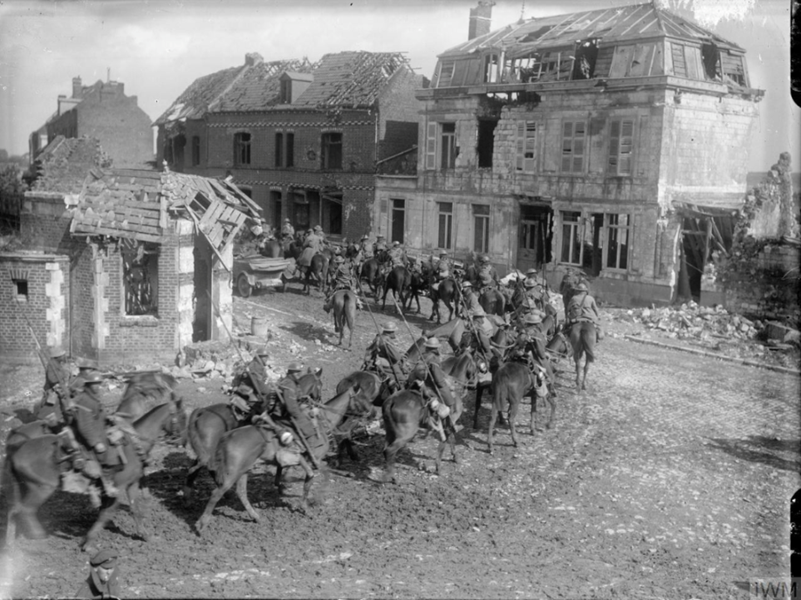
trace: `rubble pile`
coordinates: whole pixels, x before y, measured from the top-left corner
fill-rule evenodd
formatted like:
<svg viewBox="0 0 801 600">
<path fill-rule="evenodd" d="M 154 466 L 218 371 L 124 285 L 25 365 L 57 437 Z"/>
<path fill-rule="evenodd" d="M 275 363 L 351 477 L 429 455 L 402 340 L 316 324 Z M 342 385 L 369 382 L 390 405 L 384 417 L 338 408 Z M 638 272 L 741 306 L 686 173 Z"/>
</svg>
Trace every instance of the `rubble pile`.
<svg viewBox="0 0 801 600">
<path fill-rule="evenodd" d="M 751 320 L 742 315 L 730 312 L 721 306 L 705 307 L 691 302 L 674 307 L 631 309 L 622 311 L 617 318 L 642 325 L 646 333 L 650 331 L 667 337 L 728 354 L 742 357 L 787 354 L 786 360 L 776 357 L 779 363 L 796 363 L 801 342 L 801 334 L 790 326 L 773 321 Z"/>
</svg>

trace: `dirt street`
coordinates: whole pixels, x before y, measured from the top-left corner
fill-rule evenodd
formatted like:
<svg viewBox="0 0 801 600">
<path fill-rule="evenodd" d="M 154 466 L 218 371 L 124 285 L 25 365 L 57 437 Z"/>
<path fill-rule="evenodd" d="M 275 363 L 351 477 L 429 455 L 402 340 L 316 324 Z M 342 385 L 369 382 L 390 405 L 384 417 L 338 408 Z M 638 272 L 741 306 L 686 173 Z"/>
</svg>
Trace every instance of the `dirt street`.
<svg viewBox="0 0 801 600">
<path fill-rule="evenodd" d="M 361 439 L 359 464 L 345 463 L 341 472 L 315 481 L 312 493 L 316 501 L 309 515 L 299 512 L 301 470 L 291 469 L 289 493 L 281 498 L 272 484 L 272 468 L 260 466 L 249 478 L 249 496 L 262 520 L 252 523 L 232 492 L 222 500 L 202 538 L 192 529 L 212 489 L 211 478 L 202 475 L 194 504 L 185 508 L 180 492 L 191 456 L 182 448 L 157 446 L 146 511 L 150 542 L 135 539 L 132 515 L 123 510 L 100 536 L 99 546 L 118 550 L 126 596 L 144 598 L 196 597 L 367 598 L 747 598 L 751 579 L 780 580 L 789 569 L 789 499 L 799 487 L 799 382 L 796 376 L 629 341 L 630 321 L 608 320 L 608 334 L 589 373 L 587 392 L 576 393 L 571 364 L 561 362 L 555 426 L 528 432 L 526 403 L 518 420 L 521 445 L 514 449 L 507 428 L 497 430 L 495 455 L 487 455 L 486 432 L 489 408 L 485 401 L 478 430 L 472 430 L 473 393 L 466 395 L 457 463 L 445 460 L 441 476 L 432 474 L 436 438 L 418 439 L 399 456 L 398 485 L 375 483 L 382 467 L 383 432 Z M 253 315 L 267 319 L 271 359 L 278 372 L 294 359 L 323 370 L 324 398 L 330 398 L 339 379 L 361 365 L 364 347 L 375 332 L 369 311 L 359 311 L 352 352 L 337 347 L 331 316 L 324 313 L 319 292 L 304 297 L 294 289 L 285 294 L 266 292 L 247 299 L 235 298 L 235 332 L 249 331 Z M 3 553 L 0 562 L 0 596 L 48 598 L 74 594 L 89 567 L 78 544 L 96 516 L 87 497 L 59 492 L 41 510 L 41 520 L 51 535 L 47 540 L 18 539 L 17 550 Z M 41 367 L 4 371 L 2 436 L 40 393 Z M 192 407 L 222 401 L 222 378 L 183 380 L 179 390 Z M 400 346 L 405 349 L 428 321 L 410 316 L 411 336 L 394 311 L 372 308 L 379 324 L 391 318 L 399 323 Z M 120 389 L 104 391 L 109 407 L 118 400 Z"/>
</svg>

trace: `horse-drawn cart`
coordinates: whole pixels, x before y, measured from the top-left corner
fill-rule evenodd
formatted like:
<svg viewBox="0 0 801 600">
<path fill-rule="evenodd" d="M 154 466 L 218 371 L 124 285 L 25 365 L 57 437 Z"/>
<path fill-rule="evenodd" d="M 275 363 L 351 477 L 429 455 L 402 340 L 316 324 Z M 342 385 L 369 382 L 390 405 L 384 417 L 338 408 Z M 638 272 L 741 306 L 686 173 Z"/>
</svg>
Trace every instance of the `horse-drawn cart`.
<svg viewBox="0 0 801 600">
<path fill-rule="evenodd" d="M 233 274 L 233 280 L 236 291 L 243 297 L 249 297 L 254 289 L 260 289 L 282 285 L 281 274 L 287 267 L 295 263 L 294 258 L 268 258 L 258 254 L 252 254 L 234 259 Z"/>
</svg>

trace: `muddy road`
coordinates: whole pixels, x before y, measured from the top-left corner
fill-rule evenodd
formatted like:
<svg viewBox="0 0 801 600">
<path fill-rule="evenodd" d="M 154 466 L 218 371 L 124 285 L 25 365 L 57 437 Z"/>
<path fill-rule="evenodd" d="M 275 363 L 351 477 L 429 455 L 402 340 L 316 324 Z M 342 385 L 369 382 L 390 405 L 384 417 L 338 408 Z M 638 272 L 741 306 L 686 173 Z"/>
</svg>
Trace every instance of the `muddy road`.
<svg viewBox="0 0 801 600">
<path fill-rule="evenodd" d="M 314 481 L 314 504 L 308 515 L 300 512 L 301 472 L 293 468 L 288 493 L 281 498 L 272 484 L 273 468 L 259 465 L 249 478 L 249 497 L 262 519 L 252 523 L 233 492 L 223 498 L 202 538 L 193 529 L 213 486 L 209 476 L 199 478 L 195 500 L 187 506 L 180 493 L 191 456 L 183 447 L 158 446 L 151 474 L 145 521 L 153 537 L 146 543 L 136 538 L 133 517 L 124 509 L 100 536 L 98 546 L 117 550 L 126 597 L 437 598 L 708 598 L 747 597 L 749 580 L 784 578 L 789 566 L 789 499 L 799 486 L 799 385 L 794 376 L 630 342 L 617 336 L 614 321 L 588 377 L 588 391 L 576 393 L 571 365 L 560 363 L 558 406 L 553 429 L 527 430 L 528 405 L 523 406 L 518 425 L 522 444 L 514 449 L 507 428 L 497 430 L 495 455 L 487 455 L 486 432 L 489 410 L 485 401 L 478 430 L 472 429 L 473 393 L 467 395 L 458 448 L 459 464 L 446 459 L 440 477 L 432 473 L 437 439 L 419 437 L 399 456 L 398 485 L 376 483 L 382 467 L 383 431 L 360 437 L 359 463 L 345 462 L 339 471 Z M 324 313 L 318 292 L 305 297 L 292 290 L 285 294 L 266 292 L 246 299 L 235 298 L 235 332 L 248 330 L 253 315 L 268 320 L 270 361 L 279 372 L 292 360 L 323 369 L 324 398 L 331 398 L 337 381 L 361 365 L 364 347 L 375 333 L 370 311 L 359 311 L 352 353 L 337 347 L 331 316 Z M 96 516 L 87 497 L 59 492 L 41 509 L 41 521 L 51 535 L 47 540 L 19 539 L 15 550 L 2 553 L 1 597 L 56 597 L 73 594 L 88 571 L 88 559 L 78 544 Z M 41 378 L 19 369 L 12 374 L 21 382 L 7 391 L 3 431 L 15 424 L 31 401 L 20 391 L 26 384 L 40 390 Z M 182 380 L 180 390 L 190 407 L 222 401 L 223 379 Z M 396 320 L 404 350 L 428 323 L 415 315 L 409 318 L 409 331 L 388 304 L 385 314 L 373 307 L 376 321 Z M 109 407 L 117 401 L 120 390 L 104 390 Z"/>
</svg>

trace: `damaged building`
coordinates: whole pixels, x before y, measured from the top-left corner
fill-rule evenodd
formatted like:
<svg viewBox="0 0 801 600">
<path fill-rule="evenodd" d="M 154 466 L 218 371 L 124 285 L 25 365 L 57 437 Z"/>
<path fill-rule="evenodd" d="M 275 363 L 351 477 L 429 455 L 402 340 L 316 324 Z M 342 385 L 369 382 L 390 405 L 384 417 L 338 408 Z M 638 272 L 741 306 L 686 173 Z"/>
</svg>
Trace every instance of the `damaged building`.
<svg viewBox="0 0 801 600">
<path fill-rule="evenodd" d="M 63 346 L 71 356 L 95 359 L 102 365 L 173 360 L 183 347 L 197 341 L 226 338 L 231 328 L 232 306 L 230 276 L 233 260 L 233 240 L 238 231 L 261 216 L 257 206 L 230 182 L 165 171 L 108 168 L 102 164 L 104 153 L 97 140 L 57 138 L 54 148 L 46 148 L 39 166 L 39 178 L 24 198 L 18 244 L 0 254 L 0 295 L 4 309 L 0 314 L 1 358 L 16 362 L 36 360 L 36 347 L 25 321 L 30 321 L 40 345 Z"/>
<path fill-rule="evenodd" d="M 486 254 L 500 270 L 540 268 L 555 287 L 569 268 L 582 268 L 593 280 L 593 291 L 600 300 L 622 304 L 670 303 L 682 291 L 703 302 L 720 302 L 720 296 L 702 294 L 701 276 L 713 250 L 730 247 L 733 218 L 743 202 L 750 136 L 763 90 L 751 89 L 744 49 L 652 3 L 522 20 L 497 30 L 490 30 L 492 2 L 481 2 L 471 13 L 469 40 L 440 54 L 430 87 L 416 92 L 424 106 L 419 127 L 417 177 L 413 183 L 397 176 L 379 180 L 375 229 L 395 240 L 395 231 L 405 231 L 407 245 L 431 252 L 446 250 L 462 259 L 472 252 Z"/>
<path fill-rule="evenodd" d="M 317 63 L 301 60 L 265 62 L 258 53 L 247 54 L 245 64 L 197 79 L 157 121 L 159 162 L 163 160 L 175 171 L 218 177 L 228 176 L 261 207 L 268 223 L 278 227 L 287 218 L 298 231 L 320 225 L 332 241 L 356 237 L 370 231 L 377 166 L 391 160 L 401 162 L 416 144 L 420 104 L 414 94 L 423 84 L 423 77 L 415 75 L 403 53 L 375 53 L 355 51 L 327 54 Z"/>
</svg>

